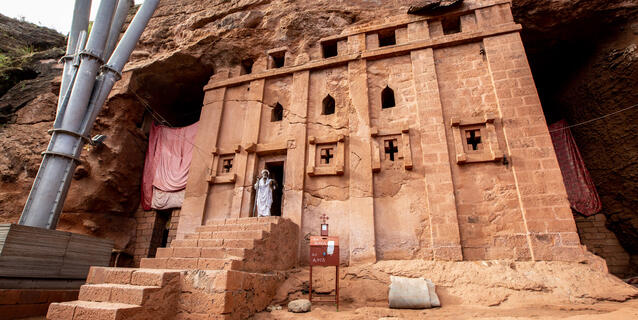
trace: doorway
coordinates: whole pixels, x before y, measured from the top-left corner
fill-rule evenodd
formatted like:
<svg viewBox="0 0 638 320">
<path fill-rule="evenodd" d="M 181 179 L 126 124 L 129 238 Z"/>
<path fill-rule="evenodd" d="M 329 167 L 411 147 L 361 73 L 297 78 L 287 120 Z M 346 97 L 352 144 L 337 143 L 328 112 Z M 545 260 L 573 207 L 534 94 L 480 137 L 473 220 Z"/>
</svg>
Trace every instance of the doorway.
<svg viewBox="0 0 638 320">
<path fill-rule="evenodd" d="M 277 184 L 277 188 L 273 192 L 273 202 L 271 208 L 271 216 L 282 216 L 282 210 L 284 179 L 284 161 L 276 161 L 274 162 L 265 162 L 265 169 L 270 172 L 270 177 L 275 180 Z"/>
</svg>

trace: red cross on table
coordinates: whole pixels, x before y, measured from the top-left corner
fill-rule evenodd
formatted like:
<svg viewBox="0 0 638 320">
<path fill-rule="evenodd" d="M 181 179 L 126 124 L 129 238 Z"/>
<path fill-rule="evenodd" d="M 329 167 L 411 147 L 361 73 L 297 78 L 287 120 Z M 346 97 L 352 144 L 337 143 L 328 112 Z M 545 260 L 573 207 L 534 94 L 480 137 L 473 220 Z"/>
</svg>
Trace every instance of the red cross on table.
<svg viewBox="0 0 638 320">
<path fill-rule="evenodd" d="M 324 215 L 323 213 L 321 217 L 320 215 L 320 219 L 322 220 L 322 224 L 326 224 L 327 220 L 329 220 L 329 218 L 324 212 Z"/>
</svg>

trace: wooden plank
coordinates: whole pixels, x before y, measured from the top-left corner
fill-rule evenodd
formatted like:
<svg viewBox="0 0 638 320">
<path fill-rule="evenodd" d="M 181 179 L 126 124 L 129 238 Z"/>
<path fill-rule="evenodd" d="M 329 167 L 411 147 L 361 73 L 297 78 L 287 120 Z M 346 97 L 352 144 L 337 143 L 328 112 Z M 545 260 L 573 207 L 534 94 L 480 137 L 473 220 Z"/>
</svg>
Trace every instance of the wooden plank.
<svg viewBox="0 0 638 320">
<path fill-rule="evenodd" d="M 58 278 L 81 279 L 86 278 L 90 266 L 108 266 L 113 246 L 112 240 L 98 238 L 66 232 L 16 225 L 0 225 L 0 231 L 7 235 L 0 253 L 0 277 L 45 278 Z"/>
<path fill-rule="evenodd" d="M 2 253 L 3 247 L 11 225 L 9 224 L 0 224 L 0 255 L 2 255 Z"/>
<path fill-rule="evenodd" d="M 3 247 L 2 256 L 20 256 L 31 257 L 54 256 L 62 257 L 70 239 L 71 234 L 67 232 L 57 231 L 12 224 L 10 228 Z"/>
<path fill-rule="evenodd" d="M 59 279 L 35 279 L 13 278 L 4 278 L 0 277 L 0 289 L 38 289 L 42 290 L 47 289 L 47 290 L 64 289 L 79 289 L 82 284 L 86 283 L 84 279 L 75 280 Z"/>
<path fill-rule="evenodd" d="M 0 276 L 6 277 L 45 278 L 59 278 L 62 264 L 62 259 L 55 260 L 50 258 L 17 257 L 1 256 L 0 259 Z"/>
</svg>

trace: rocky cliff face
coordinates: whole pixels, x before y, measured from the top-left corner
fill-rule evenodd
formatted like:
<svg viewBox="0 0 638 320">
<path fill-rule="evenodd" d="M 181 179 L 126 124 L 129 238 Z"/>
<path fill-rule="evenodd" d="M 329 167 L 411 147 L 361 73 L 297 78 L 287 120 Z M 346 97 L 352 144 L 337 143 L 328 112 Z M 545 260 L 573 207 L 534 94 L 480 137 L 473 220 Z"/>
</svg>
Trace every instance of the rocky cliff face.
<svg viewBox="0 0 638 320">
<path fill-rule="evenodd" d="M 615 114 L 638 103 L 638 4 L 634 1 L 613 0 L 607 1 L 538 1 L 514 0 L 515 19 L 524 26 L 523 38 L 547 119 L 549 124 L 564 118 L 572 125 L 579 124 L 592 119 L 604 118 L 573 127 L 572 130 L 582 155 L 595 183 L 603 204 L 602 212 L 607 218 L 607 227 L 614 232 L 622 245 L 633 258 L 626 268 L 624 274 L 636 274 L 636 260 L 638 256 L 638 215 L 635 208 L 638 203 L 638 125 L 638 106 Z"/>
<path fill-rule="evenodd" d="M 237 65 L 244 59 L 256 59 L 269 49 L 287 46 L 295 60 L 319 57 L 318 39 L 337 34 L 348 25 L 361 24 L 387 16 L 405 13 L 411 6 L 422 5 L 424 1 L 408 0 L 383 1 L 371 0 L 327 1 L 259 0 L 169 0 L 161 2 L 127 67 L 124 79 L 120 81 L 99 118 L 94 132 L 110 136 L 103 147 L 86 151 L 83 156 L 86 162 L 76 174 L 61 223 L 61 228 L 115 238 L 122 249 L 133 239 L 134 227 L 130 217 L 139 205 L 139 186 L 145 146 L 144 122 L 152 118 L 172 126 L 187 125 L 197 120 L 203 96 L 202 88 L 213 73 Z M 630 106 L 638 96 L 636 53 L 638 3 L 630 0 L 564 0 L 554 1 L 513 0 L 515 19 L 524 26 L 523 37 L 546 113 L 549 122 L 565 117 L 571 124 L 587 120 Z M 574 128 L 574 133 L 601 195 L 610 226 L 630 253 L 638 256 L 638 219 L 633 209 L 638 201 L 638 153 L 636 133 L 638 110 L 634 109 L 609 118 Z M 57 90 L 55 84 L 41 89 L 41 94 L 13 106 L 0 133 L 1 148 L 0 173 L 0 221 L 15 221 L 18 217 L 40 160 L 39 152 L 43 150 L 48 139 L 46 131 L 51 125 Z M 18 83 L 0 101 L 20 88 Z"/>
<path fill-rule="evenodd" d="M 7 63 L 0 68 L 0 88 L 7 88 L 6 93 L 0 91 L 0 223 L 17 222 L 41 160 L 41 152 L 45 150 L 50 137 L 47 131 L 52 128 L 58 97 L 61 66 L 57 61 L 64 53 L 65 38 L 52 30 L 0 16 L 0 53 L 7 58 Z M 125 248 L 135 236 L 135 220 L 129 217 L 137 209 L 139 201 L 139 188 L 147 138 L 141 128 L 143 124 L 144 107 L 128 95 L 115 90 L 106 105 L 95 126 L 95 131 L 108 136 L 104 145 L 94 148 L 88 146 L 82 156 L 83 163 L 76 172 L 58 228 L 114 239 L 118 248 Z M 28 77 L 12 77 L 17 74 L 28 74 Z"/>
</svg>

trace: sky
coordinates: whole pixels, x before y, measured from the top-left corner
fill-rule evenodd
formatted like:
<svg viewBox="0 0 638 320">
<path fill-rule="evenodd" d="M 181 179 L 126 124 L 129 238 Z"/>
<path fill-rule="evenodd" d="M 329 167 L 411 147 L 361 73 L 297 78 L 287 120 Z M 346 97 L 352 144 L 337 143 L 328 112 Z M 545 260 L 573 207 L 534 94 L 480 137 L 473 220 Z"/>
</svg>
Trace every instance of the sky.
<svg viewBox="0 0 638 320">
<path fill-rule="evenodd" d="M 63 34 L 67 34 L 70 27 L 75 0 L 0 0 L 0 13 L 6 16 L 19 19 L 23 18 L 27 21 L 54 29 Z M 91 21 L 95 15 L 100 0 L 92 0 Z M 140 4 L 144 0 L 135 0 L 135 4 Z"/>
</svg>

